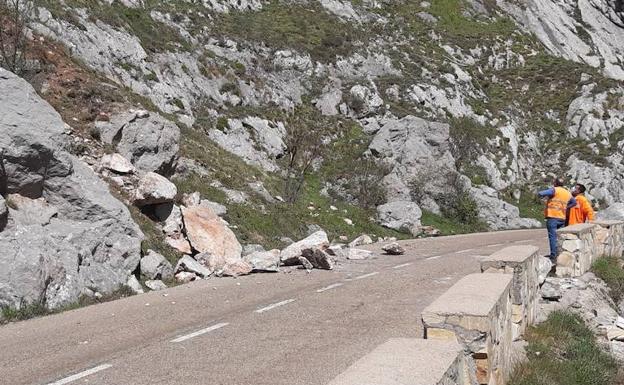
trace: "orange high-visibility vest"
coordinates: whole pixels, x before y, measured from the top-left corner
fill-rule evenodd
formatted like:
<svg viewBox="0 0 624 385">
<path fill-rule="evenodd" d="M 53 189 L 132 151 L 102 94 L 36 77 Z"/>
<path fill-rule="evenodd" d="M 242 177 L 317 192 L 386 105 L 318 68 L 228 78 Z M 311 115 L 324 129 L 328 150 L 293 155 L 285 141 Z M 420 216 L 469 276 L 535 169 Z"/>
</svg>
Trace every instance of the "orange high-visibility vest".
<svg viewBox="0 0 624 385">
<path fill-rule="evenodd" d="M 555 194 L 547 201 L 545 213 L 545 217 L 548 218 L 560 219 L 565 220 L 566 218 L 566 212 L 568 203 L 572 197 L 572 194 L 567 190 L 561 187 L 554 187 Z"/>
<path fill-rule="evenodd" d="M 569 218 L 569 225 L 572 225 L 594 220 L 594 212 L 588 199 L 583 195 L 580 194 L 575 197 L 577 202 L 576 206 L 570 209 Z"/>
</svg>

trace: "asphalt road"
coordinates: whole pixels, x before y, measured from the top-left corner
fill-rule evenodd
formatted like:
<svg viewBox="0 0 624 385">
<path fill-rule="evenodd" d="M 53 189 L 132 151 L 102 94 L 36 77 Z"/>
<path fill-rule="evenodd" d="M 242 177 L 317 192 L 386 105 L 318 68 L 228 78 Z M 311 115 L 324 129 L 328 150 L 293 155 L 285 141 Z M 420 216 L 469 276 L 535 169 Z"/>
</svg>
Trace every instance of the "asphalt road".
<svg viewBox="0 0 624 385">
<path fill-rule="evenodd" d="M 546 255 L 547 242 L 545 230 L 526 230 L 405 241 L 406 254 L 402 256 L 382 256 L 378 245 L 371 245 L 376 257 L 365 261 L 348 261 L 333 271 L 313 271 L 291 270 L 285 273 L 257 274 L 235 279 L 211 279 L 41 318 L 0 326 L 0 383 L 9 385 L 32 384 L 85 384 L 108 385 L 160 384 L 243 385 L 324 385 L 378 345 L 393 337 L 422 337 L 420 311 L 464 275 L 478 271 L 478 258 L 510 245 L 531 244 L 539 246 Z"/>
</svg>

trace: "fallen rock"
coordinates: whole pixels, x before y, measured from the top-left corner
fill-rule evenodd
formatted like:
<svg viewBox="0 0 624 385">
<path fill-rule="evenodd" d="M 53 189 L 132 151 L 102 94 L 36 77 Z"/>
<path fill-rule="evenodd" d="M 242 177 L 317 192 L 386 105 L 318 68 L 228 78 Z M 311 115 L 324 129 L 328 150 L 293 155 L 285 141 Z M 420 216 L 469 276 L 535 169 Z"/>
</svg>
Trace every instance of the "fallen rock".
<svg viewBox="0 0 624 385">
<path fill-rule="evenodd" d="M 543 284 L 551 270 L 553 266 L 553 265 L 552 261 L 548 258 L 544 257 L 539 257 L 538 260 L 538 280 L 540 285 Z"/>
<path fill-rule="evenodd" d="M 373 254 L 371 251 L 360 249 L 352 248 L 348 248 L 346 254 L 347 254 L 346 258 L 349 260 L 364 260 L 369 258 Z"/>
<path fill-rule="evenodd" d="M 102 167 L 118 174 L 129 174 L 134 173 L 135 169 L 131 162 L 122 155 L 117 153 L 112 154 L 107 154 L 102 157 L 100 163 Z"/>
<path fill-rule="evenodd" d="M 541 288 L 541 294 L 543 299 L 557 301 L 562 298 L 562 291 L 561 286 L 558 280 L 553 278 L 546 278 Z"/>
<path fill-rule="evenodd" d="M 199 205 L 201 201 L 201 196 L 199 192 L 195 192 L 191 193 L 184 193 L 182 197 L 181 203 L 186 207 L 191 207 Z"/>
<path fill-rule="evenodd" d="M 275 249 L 268 251 L 257 251 L 244 256 L 243 255 L 243 260 L 250 264 L 254 271 L 265 272 L 278 272 L 280 263 L 280 250 Z"/>
<path fill-rule="evenodd" d="M 179 234 L 177 235 L 167 236 L 165 240 L 167 244 L 176 250 L 183 254 L 187 254 L 188 255 L 192 254 L 192 249 L 190 244 L 187 239 L 183 237 L 183 235 Z"/>
<path fill-rule="evenodd" d="M 170 262 L 166 260 L 166 258 L 160 254 L 152 250 L 148 250 L 147 254 L 140 260 L 140 271 L 143 276 L 150 280 L 158 280 L 156 279 L 167 280 L 173 278 L 174 272 L 173 268 Z"/>
<path fill-rule="evenodd" d="M 175 276 L 176 281 L 183 284 L 191 282 L 197 279 L 197 275 L 192 272 L 182 271 L 178 273 Z"/>
<path fill-rule="evenodd" d="M 372 238 L 369 236 L 365 234 L 364 234 L 351 241 L 348 246 L 352 248 L 364 245 L 372 244 L 373 242 Z"/>
<path fill-rule="evenodd" d="M 249 255 L 253 253 L 261 252 L 265 252 L 266 251 L 264 247 L 262 245 L 258 244 L 246 244 L 248 245 L 244 245 L 242 251 L 242 255 L 245 256 Z"/>
<path fill-rule="evenodd" d="M 299 257 L 302 256 L 302 251 L 305 249 L 325 247 L 329 246 L 329 241 L 326 233 L 321 230 L 300 241 L 291 244 L 282 251 L 280 255 L 281 262 L 286 265 L 295 265 L 299 263 Z"/>
<path fill-rule="evenodd" d="M 215 214 L 219 216 L 223 216 L 227 214 L 227 209 L 224 205 L 214 202 L 207 200 L 201 200 L 200 202 L 200 206 L 206 207 L 212 210 Z"/>
<path fill-rule="evenodd" d="M 609 341 L 615 340 L 618 341 L 624 341 L 624 330 L 617 327 L 610 327 L 608 328 L 607 329 L 607 337 Z"/>
<path fill-rule="evenodd" d="M 420 208 L 416 203 L 408 201 L 394 201 L 377 207 L 378 219 L 382 226 L 399 231 L 407 231 L 414 235 L 418 234 L 421 224 L 420 219 L 422 216 L 422 212 Z"/>
<path fill-rule="evenodd" d="M 190 256 L 183 256 L 178 262 L 175 269 L 176 273 L 185 272 L 189 272 L 193 273 L 202 278 L 208 278 L 213 272 Z"/>
<path fill-rule="evenodd" d="M 36 225 L 40 225 L 44 226 L 49 224 L 52 219 L 58 215 L 58 210 L 56 207 L 49 205 L 43 197 L 35 199 L 33 199 L 16 194 L 10 194 L 6 197 L 9 204 L 9 211 L 11 219 L 15 224 L 23 226 Z"/>
<path fill-rule="evenodd" d="M 160 280 L 149 280 L 145 282 L 145 286 L 149 288 L 150 290 L 155 291 L 163 290 L 167 288 L 167 286 Z"/>
<path fill-rule="evenodd" d="M 178 158 L 180 131 L 176 124 L 153 112 L 146 114 L 141 111 L 128 111 L 112 116 L 108 122 L 97 122 L 101 140 L 107 144 L 113 145 L 118 152 L 130 161 L 139 170 L 143 172 L 157 172 L 164 175 L 171 175 L 174 170 Z"/>
<path fill-rule="evenodd" d="M 402 255 L 405 253 L 405 249 L 396 242 L 392 242 L 394 243 L 387 244 L 382 247 L 382 249 L 386 254 L 391 255 Z"/>
<path fill-rule="evenodd" d="M 299 257 L 298 260 L 299 260 L 299 264 L 302 265 L 303 268 L 309 272 L 309 271 L 313 270 L 314 266 L 312 264 L 307 258 L 303 257 Z"/>
<path fill-rule="evenodd" d="M 330 255 L 326 253 L 323 249 L 316 247 L 315 247 L 302 250 L 301 255 L 304 258 L 308 260 L 313 267 L 319 269 L 332 270 L 335 264 L 333 260 Z"/>
<path fill-rule="evenodd" d="M 182 208 L 182 213 L 187 237 L 190 242 L 192 247 L 200 253 L 208 253 L 214 256 L 223 257 L 227 260 L 236 260 L 240 259 L 242 252 L 242 248 L 235 235 L 223 220 L 211 209 L 205 206 L 195 206 L 191 207 Z"/>
<path fill-rule="evenodd" d="M 217 255 L 206 252 L 197 255 L 195 258 L 212 272 L 215 276 L 230 276 L 234 277 L 244 275 L 251 273 L 253 269 L 252 265 L 240 258 L 228 258 L 222 255 Z"/>
<path fill-rule="evenodd" d="M 149 172 L 144 176 L 141 179 L 135 193 L 134 200 L 134 204 L 139 207 L 149 205 L 159 204 L 173 202 L 177 194 L 177 189 L 175 185 L 166 178 L 153 172 Z"/>
<path fill-rule="evenodd" d="M 144 292 L 143 288 L 138 280 L 135 275 L 130 275 L 126 284 L 135 294 L 143 294 Z"/>
</svg>

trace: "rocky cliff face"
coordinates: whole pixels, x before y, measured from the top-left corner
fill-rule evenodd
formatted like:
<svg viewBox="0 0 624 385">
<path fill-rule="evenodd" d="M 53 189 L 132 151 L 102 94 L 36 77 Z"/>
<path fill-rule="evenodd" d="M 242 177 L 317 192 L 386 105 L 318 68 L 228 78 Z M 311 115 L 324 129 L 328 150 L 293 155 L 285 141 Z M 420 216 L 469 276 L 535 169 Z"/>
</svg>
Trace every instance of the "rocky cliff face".
<svg viewBox="0 0 624 385">
<path fill-rule="evenodd" d="M 72 152 L 96 169 L 130 204 L 144 174 L 154 172 L 173 180 L 177 193 L 193 193 L 227 206 L 225 217 L 243 243 L 283 246 L 287 238 L 303 237 L 320 224 L 333 237 L 369 232 L 382 236 L 408 236 L 421 233 L 424 225 L 465 224 L 463 230 L 513 228 L 539 226 L 540 209 L 533 193 L 547 175 L 562 175 L 587 185 L 596 204 L 602 207 L 623 200 L 624 86 L 624 12 L 620 0 L 480 1 L 345 1 L 341 0 L 277 1 L 61 1 L 38 0 L 30 25 L 37 48 L 31 55 L 40 70 L 31 80 L 37 92 L 56 107 L 68 124 Z M 185 253 L 193 253 L 183 221 L 170 219 L 185 205 L 168 195 L 165 203 L 169 209 L 163 218 L 163 207 L 141 208 L 140 218 L 150 246 L 164 242 Z M 5 201 L 14 191 L 29 198 L 41 199 L 39 180 L 28 176 L 17 190 L 2 192 Z M 307 164 L 296 203 L 284 203 L 293 187 L 293 165 Z M 64 214 L 63 200 L 44 198 Z M 7 210 L 0 207 L 0 223 L 7 222 Z M 8 209 L 9 226 L 17 215 Z"/>
<path fill-rule="evenodd" d="M 39 97 L 28 83 L 10 72 L 0 69 L 0 191 L 3 197 L 4 219 L 0 232 L 0 266 L 0 307 L 17 307 L 35 302 L 54 308 L 74 302 L 82 295 L 108 293 L 126 284 L 128 278 L 138 265 L 140 258 L 140 245 L 143 235 L 130 216 L 126 207 L 109 193 L 108 187 L 89 167 L 68 152 L 69 128 L 54 109 Z"/>
</svg>

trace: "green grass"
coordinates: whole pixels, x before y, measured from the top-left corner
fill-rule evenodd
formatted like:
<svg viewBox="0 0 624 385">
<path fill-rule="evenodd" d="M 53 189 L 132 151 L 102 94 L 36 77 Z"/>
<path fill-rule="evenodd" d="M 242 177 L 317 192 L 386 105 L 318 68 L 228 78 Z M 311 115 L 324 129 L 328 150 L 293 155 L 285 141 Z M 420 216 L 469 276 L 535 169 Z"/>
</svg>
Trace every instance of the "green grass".
<svg viewBox="0 0 624 385">
<path fill-rule="evenodd" d="M 63 312 L 99 303 L 107 302 L 134 295 L 134 292 L 128 286 L 122 285 L 119 289 L 109 294 L 103 295 L 100 299 L 85 296 L 81 296 L 76 302 L 66 305 L 56 309 L 48 309 L 43 303 L 37 302 L 30 304 L 24 304 L 18 308 L 6 307 L 1 308 L 0 324 L 25 320 Z"/>
<path fill-rule="evenodd" d="M 529 329 L 527 336 L 528 345 L 527 349 L 528 361 L 515 368 L 508 385 L 612 385 L 621 384 L 622 377 L 618 378 L 618 364 L 614 358 L 603 350 L 598 344 L 591 330 L 587 327 L 579 316 L 567 311 L 556 311 L 551 314 L 545 322 Z"/>
<path fill-rule="evenodd" d="M 610 287 L 610 294 L 616 303 L 618 303 L 624 299 L 624 269 L 622 265 L 623 262 L 621 258 L 615 257 L 607 257 L 596 260 L 592 267 L 592 271 Z"/>
<path fill-rule="evenodd" d="M 319 192 L 320 188 L 318 177 L 310 177 L 304 188 L 301 198 L 296 203 L 284 203 L 264 204 L 262 209 L 246 204 L 237 204 L 229 205 L 226 219 L 230 224 L 235 225 L 234 231 L 242 243 L 259 243 L 267 247 L 281 247 L 285 246 L 279 239 L 283 237 L 288 237 L 294 240 L 298 240 L 307 236 L 307 226 L 312 224 L 320 226 L 327 232 L 330 239 L 335 239 L 343 235 L 352 239 L 364 233 L 377 236 L 396 237 L 402 239 L 409 238 L 409 235 L 385 228 L 375 223 L 371 218 L 375 215 L 373 211 L 322 196 Z M 346 223 L 345 217 L 353 221 L 353 226 Z M 335 211 L 330 209 L 331 204 L 339 209 Z M 310 205 L 316 210 L 309 210 Z"/>
<path fill-rule="evenodd" d="M 482 223 L 471 224 L 461 223 L 454 219 L 446 218 L 428 211 L 424 211 L 421 219 L 421 223 L 426 226 L 432 226 L 440 230 L 442 235 L 448 235 L 463 234 L 487 231 L 487 226 Z"/>
<path fill-rule="evenodd" d="M 275 49 L 284 49 L 289 48 L 310 54 L 313 60 L 328 62 L 334 61 L 337 56 L 346 56 L 353 52 L 354 47 L 353 42 L 356 38 L 362 39 L 363 31 L 357 29 L 353 25 L 327 13 L 319 4 L 293 4 L 286 6 L 278 1 L 272 1 L 257 12 L 232 12 L 218 16 L 215 20 L 213 31 L 224 36 L 237 38 L 249 42 L 264 43 Z"/>
</svg>

